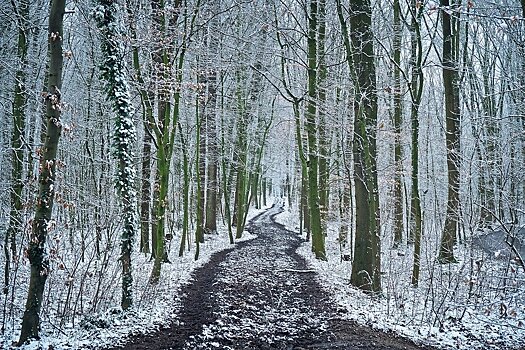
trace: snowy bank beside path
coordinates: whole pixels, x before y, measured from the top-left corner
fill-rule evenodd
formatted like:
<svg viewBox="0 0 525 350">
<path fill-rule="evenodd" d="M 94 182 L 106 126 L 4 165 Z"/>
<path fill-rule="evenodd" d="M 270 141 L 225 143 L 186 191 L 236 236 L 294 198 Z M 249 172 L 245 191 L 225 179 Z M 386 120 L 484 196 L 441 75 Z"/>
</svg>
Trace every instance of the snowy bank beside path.
<svg viewBox="0 0 525 350">
<path fill-rule="evenodd" d="M 180 305 L 181 296 L 179 292 L 182 285 L 192 282 L 192 274 L 194 270 L 208 262 L 213 254 L 232 247 L 229 242 L 227 226 L 219 226 L 217 231 L 221 234 L 205 235 L 205 243 L 201 247 L 199 259 L 194 261 L 194 246 L 182 257 L 178 257 L 178 239 L 174 239 L 168 251 L 170 263 L 163 264 L 160 282 L 155 286 L 148 284 L 153 263 L 148 255 L 135 252 L 133 256 L 134 300 L 134 308 L 124 313 L 119 308 L 121 289 L 119 274 L 121 268 L 117 261 L 109 261 L 116 266 L 108 269 L 114 275 L 103 278 L 114 279 L 111 290 L 105 290 L 104 294 L 109 298 L 113 298 L 115 307 L 110 308 L 103 313 L 88 315 L 75 324 L 58 325 L 51 322 L 49 315 L 43 314 L 41 322 L 42 326 L 40 341 L 34 341 L 17 349 L 25 350 L 42 349 L 86 349 L 101 348 L 121 344 L 129 337 L 137 334 L 150 333 L 169 324 L 177 315 Z M 5 325 L 6 329 L 0 336 L 0 348 L 9 350 L 17 342 L 20 332 L 21 318 Z M 251 208 L 247 216 L 248 221 L 268 209 L 271 205 L 258 210 Z M 245 231 L 239 242 L 253 239 L 257 236 Z M 25 300 L 20 299 L 15 301 L 18 309 L 23 310 Z M 53 294 L 45 297 L 53 301 Z M 3 306 L 5 301 L 1 296 L 0 300 Z M 23 291 L 19 294 L 25 295 Z"/>
<path fill-rule="evenodd" d="M 525 306 L 523 299 L 514 301 L 512 306 L 494 302 L 483 304 L 460 298 L 467 294 L 468 284 L 461 280 L 466 273 L 468 262 L 446 265 L 435 264 L 434 252 L 429 249 L 425 254 L 431 257 L 422 263 L 422 277 L 418 288 L 411 287 L 410 280 L 412 269 L 412 247 L 408 246 L 405 251 L 390 249 L 384 245 L 382 249 L 383 293 L 381 297 L 373 297 L 350 285 L 351 262 L 342 260 L 338 239 L 338 223 L 329 222 L 326 243 L 328 262 L 316 260 L 311 251 L 311 242 L 304 242 L 298 251 L 318 273 L 319 280 L 335 301 L 346 310 L 346 317 L 363 325 L 368 325 L 380 330 L 391 331 L 408 338 L 419 344 L 425 344 L 446 349 L 517 349 L 525 346 Z M 298 232 L 298 216 L 294 207 L 292 211 L 287 207 L 285 211 L 276 217 L 276 221 L 292 231 Z M 508 283 L 518 283 L 516 295 L 512 299 L 523 298 L 525 275 L 520 269 L 516 269 L 516 280 Z M 501 262 L 485 259 L 483 267 L 487 269 L 487 278 L 499 271 Z M 504 316 L 501 312 L 502 307 L 509 307 Z M 460 252 L 459 256 L 468 256 L 467 252 Z M 489 286 L 491 281 L 484 281 Z"/>
</svg>

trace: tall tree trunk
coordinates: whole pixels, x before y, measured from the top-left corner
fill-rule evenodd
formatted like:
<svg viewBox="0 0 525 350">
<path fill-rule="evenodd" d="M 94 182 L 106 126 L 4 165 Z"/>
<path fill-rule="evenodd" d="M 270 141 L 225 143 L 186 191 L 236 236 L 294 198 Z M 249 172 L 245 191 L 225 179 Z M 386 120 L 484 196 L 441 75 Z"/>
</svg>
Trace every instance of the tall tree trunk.
<svg viewBox="0 0 525 350">
<path fill-rule="evenodd" d="M 141 175 L 140 220 L 141 237 L 140 242 L 140 251 L 147 254 L 150 253 L 150 230 L 152 218 L 150 214 L 151 210 L 151 163 L 152 153 L 151 151 L 152 137 L 153 110 L 152 101 L 154 97 L 152 92 L 146 88 L 142 72 L 139 54 L 139 45 L 137 42 L 137 37 L 136 20 L 131 1 L 127 0 L 126 5 L 130 22 L 130 29 L 132 40 L 132 51 L 133 65 L 138 85 L 138 89 L 141 99 L 143 110 L 143 120 L 144 130 L 142 154 Z"/>
<path fill-rule="evenodd" d="M 181 124 L 178 123 L 179 132 L 181 140 L 183 156 L 183 229 L 182 233 L 180 246 L 179 251 L 179 257 L 183 256 L 185 249 L 185 242 L 186 242 L 189 230 L 189 193 L 190 183 L 189 164 L 187 148 Z"/>
<path fill-rule="evenodd" d="M 403 209 L 402 186 L 402 159 L 401 136 L 402 114 L 402 101 L 400 69 L 401 57 L 402 28 L 400 14 L 401 16 L 400 0 L 394 0 L 393 7 L 394 20 L 393 27 L 394 32 L 393 43 L 393 80 L 394 78 L 393 95 L 394 113 L 393 117 L 394 131 L 394 167 L 395 171 L 394 176 L 393 202 L 394 218 L 394 247 L 398 246 L 402 243 L 403 235 Z"/>
<path fill-rule="evenodd" d="M 150 214 L 151 208 L 151 159 L 152 155 L 151 148 L 152 138 L 150 132 L 152 131 L 146 131 L 143 138 L 141 173 L 142 174 L 141 181 L 140 213 L 140 226 L 141 230 L 140 245 L 140 251 L 146 254 L 150 254 L 150 230 L 152 218 Z M 149 126 L 145 126 L 145 128 Z"/>
<path fill-rule="evenodd" d="M 215 233 L 217 229 L 217 207 L 218 177 L 218 151 L 217 142 L 216 119 L 217 112 L 216 105 L 216 96 L 217 72 L 212 70 L 213 71 L 208 72 L 207 84 L 208 88 L 208 96 L 206 117 L 207 119 L 207 127 L 208 153 L 207 179 L 206 198 L 206 210 L 205 231 L 208 233 Z"/>
<path fill-rule="evenodd" d="M 151 0 L 152 14 L 156 32 L 160 40 L 152 53 L 154 76 L 158 83 L 157 92 L 157 120 L 155 124 L 156 152 L 156 163 L 153 199 L 152 232 L 152 256 L 154 259 L 154 264 L 151 277 L 152 282 L 156 282 L 160 276 L 161 265 L 164 259 L 165 251 L 165 218 L 169 178 L 169 173 L 171 162 L 171 156 L 169 153 L 169 144 L 171 108 L 169 101 L 170 99 L 170 90 L 168 82 L 170 70 L 168 55 L 165 47 L 161 46 L 162 42 L 166 41 L 166 28 L 167 24 L 164 1 L 160 0 Z"/>
<path fill-rule="evenodd" d="M 308 138 L 308 195 L 310 214 L 310 222 L 312 238 L 312 249 L 317 259 L 326 260 L 325 239 L 322 229 L 321 221 L 319 197 L 318 170 L 318 165 L 319 159 L 318 155 L 317 134 L 317 124 L 316 120 L 317 116 L 317 65 L 318 61 L 317 56 L 318 4 L 317 0 L 310 0 L 310 10 L 308 18 L 309 31 L 308 32 L 308 48 L 307 52 L 308 60 L 308 96 L 305 126 Z"/>
<path fill-rule="evenodd" d="M 197 175 L 196 202 L 197 207 L 195 240 L 198 248 L 200 243 L 204 243 L 204 228 L 205 194 L 206 170 L 206 137 L 207 121 L 206 90 L 206 84 L 207 74 L 204 67 L 201 67 L 198 73 L 197 80 L 197 84 L 203 88 L 197 93 L 196 110 L 196 142 L 198 148 L 196 154 L 196 173 Z M 197 249 L 195 258 L 198 259 L 198 249 Z"/>
<path fill-rule="evenodd" d="M 414 242 L 414 249 L 412 279 L 411 281 L 412 285 L 417 286 L 419 282 L 420 262 L 422 227 L 422 217 L 419 190 L 419 125 L 419 108 L 421 101 L 423 89 L 422 52 L 422 42 L 420 30 L 421 19 L 423 12 L 423 8 L 417 6 L 416 0 L 412 0 L 410 9 L 411 17 L 410 31 L 411 35 L 411 57 L 410 61 L 411 71 L 411 114 L 412 142 L 411 158 L 412 170 L 411 174 L 412 186 L 410 211 L 410 227 L 409 240 Z"/>
<path fill-rule="evenodd" d="M 323 230 L 326 234 L 326 223 L 329 207 L 329 189 L 330 147 L 331 129 L 328 124 L 326 118 L 328 108 L 327 101 L 328 82 L 327 77 L 328 72 L 327 68 L 325 47 L 326 39 L 326 0 L 319 0 L 318 33 L 318 50 L 317 54 L 319 62 L 318 74 L 317 78 L 318 82 L 318 109 L 319 123 L 318 127 L 319 133 L 319 201 Z"/>
<path fill-rule="evenodd" d="M 39 338 L 40 319 L 39 315 L 43 298 L 43 293 L 49 270 L 49 260 L 45 246 L 49 230 L 53 225 L 51 218 L 55 194 L 54 189 L 57 165 L 56 157 L 62 128 L 61 121 L 61 111 L 62 107 L 61 98 L 63 58 L 62 42 L 63 38 L 63 19 L 65 12 L 65 0 L 53 0 L 50 7 L 48 33 L 48 55 L 49 59 L 48 86 L 46 97 L 46 116 L 47 124 L 44 145 L 39 167 L 39 190 L 36 205 L 36 213 L 33 221 L 31 237 L 29 244 L 28 253 L 31 269 L 28 293 L 22 323 L 22 327 L 18 344 L 21 345 L 31 338 Z"/>
<path fill-rule="evenodd" d="M 235 164 L 236 180 L 234 207 L 233 223 L 236 227 L 236 233 L 235 238 L 238 239 L 242 237 L 242 233 L 244 229 L 243 224 L 244 213 L 247 208 L 245 207 L 246 201 L 245 195 L 246 189 L 246 178 L 247 148 L 247 115 L 246 106 L 243 100 L 240 88 L 241 81 L 240 74 L 242 73 L 238 73 L 237 82 L 238 86 L 237 97 L 238 101 L 237 134 L 236 149 L 235 153 L 238 154 L 237 161 Z"/>
<path fill-rule="evenodd" d="M 121 253 L 120 260 L 122 264 L 122 294 L 121 305 L 124 310 L 128 309 L 133 303 L 132 289 L 133 285 L 131 258 L 132 248 L 137 229 L 136 224 L 136 207 L 134 155 L 133 150 L 136 139 L 136 132 L 133 118 L 134 110 L 131 100 L 123 62 L 119 57 L 123 56 L 124 49 L 121 43 L 121 32 L 116 18 L 119 8 L 115 0 L 98 0 L 99 5 L 95 8 L 95 19 L 103 37 L 101 45 L 105 61 L 102 68 L 102 74 L 107 83 L 106 88 L 108 99 L 114 103 L 113 109 L 116 114 L 114 140 L 118 169 L 115 186 L 122 202 L 123 222 L 124 227 L 121 236 Z"/>
<path fill-rule="evenodd" d="M 18 46 L 17 51 L 18 67 L 15 76 L 15 83 L 13 107 L 12 111 L 13 127 L 11 142 L 12 157 L 11 160 L 11 179 L 10 202 L 9 224 L 5 235 L 4 246 L 5 259 L 4 282 L 3 294 L 7 294 L 10 281 L 10 274 L 11 260 L 17 253 L 16 235 L 22 232 L 22 212 L 23 208 L 22 201 L 23 189 L 24 185 L 23 180 L 23 167 L 25 155 L 23 141 L 25 129 L 26 116 L 25 111 L 27 102 L 26 79 L 29 21 L 29 0 L 20 0 L 17 8 L 13 1 L 13 6 L 16 14 L 18 29 Z"/>
<path fill-rule="evenodd" d="M 262 202 L 262 206 L 265 207 L 267 206 L 267 178 L 264 176 L 262 179 L 261 190 Z"/>
<path fill-rule="evenodd" d="M 439 250 L 438 261 L 441 263 L 449 263 L 456 262 L 453 250 L 457 234 L 459 214 L 459 174 L 460 152 L 460 112 L 459 99 L 458 74 L 455 48 L 456 36 L 457 32 L 453 30 L 451 15 L 446 11 L 442 11 L 443 51 L 443 78 L 445 102 L 446 136 L 448 179 L 448 193 L 447 208 L 445 222 Z M 441 0 L 441 6 L 444 8 L 450 6 L 449 0 Z"/>
<path fill-rule="evenodd" d="M 349 40 L 349 32 L 343 14 L 340 0 L 337 0 L 338 17 L 341 25 L 349 70 L 355 84 L 354 117 L 354 134 L 353 145 L 356 215 L 356 227 L 351 279 L 351 284 L 367 291 L 380 292 L 381 288 L 381 281 L 380 270 L 381 264 L 380 235 L 380 219 L 377 176 L 377 153 L 376 149 L 377 107 L 376 82 L 373 42 L 373 35 L 371 25 L 371 9 L 369 0 L 350 1 L 350 26 L 352 34 Z"/>
</svg>

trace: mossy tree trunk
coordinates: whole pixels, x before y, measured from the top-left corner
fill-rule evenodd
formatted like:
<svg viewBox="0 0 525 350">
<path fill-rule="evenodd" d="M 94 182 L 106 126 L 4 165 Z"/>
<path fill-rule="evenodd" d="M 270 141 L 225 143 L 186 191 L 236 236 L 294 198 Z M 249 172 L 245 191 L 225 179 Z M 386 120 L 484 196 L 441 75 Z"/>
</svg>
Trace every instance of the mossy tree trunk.
<svg viewBox="0 0 525 350">
<path fill-rule="evenodd" d="M 318 59 L 317 54 L 318 11 L 318 0 L 310 0 L 308 19 L 308 24 L 309 28 L 307 41 L 308 45 L 307 54 L 308 68 L 307 72 L 308 82 L 308 97 L 307 102 L 305 126 L 308 139 L 308 197 L 310 216 L 310 224 L 312 239 L 312 249 L 317 259 L 326 260 L 325 243 L 325 238 L 322 230 L 320 208 L 318 173 L 319 155 L 318 157 L 317 122 L 317 99 L 318 95 L 317 82 Z"/>
<path fill-rule="evenodd" d="M 371 25 L 371 8 L 369 0 L 350 1 L 350 22 L 351 36 L 346 22 L 340 0 L 336 0 L 338 16 L 341 26 L 349 71 L 355 84 L 354 113 L 354 130 L 353 145 L 356 218 L 356 227 L 351 279 L 352 284 L 364 290 L 377 293 L 381 291 L 381 279 L 380 218 L 376 160 L 377 100 L 373 37 Z"/>
<path fill-rule="evenodd" d="M 177 23 L 181 14 L 185 15 L 183 34 L 176 57 L 169 56 L 172 52 L 166 46 L 159 46 L 153 54 L 154 61 L 156 65 L 159 86 L 157 95 L 158 105 L 158 121 L 154 125 L 154 132 L 157 149 L 156 182 L 154 188 L 154 221 L 156 226 L 153 232 L 153 242 L 154 262 L 150 280 L 153 284 L 160 280 L 162 262 L 168 262 L 165 246 L 166 242 L 165 227 L 167 209 L 171 162 L 173 154 L 176 133 L 180 112 L 181 89 L 172 86 L 181 87 L 183 79 L 183 65 L 185 61 L 185 57 L 191 37 L 194 33 L 195 22 L 200 6 L 200 0 L 197 0 L 192 14 L 182 10 L 183 6 L 183 0 L 176 0 L 170 8 L 170 16 L 166 16 L 166 10 L 164 1 L 152 0 L 154 20 L 162 38 L 169 41 L 171 37 L 166 37 L 165 30 L 172 29 Z M 175 62 L 175 73 L 172 72 L 172 62 Z M 175 82 L 169 81 L 173 73 Z"/>
</svg>

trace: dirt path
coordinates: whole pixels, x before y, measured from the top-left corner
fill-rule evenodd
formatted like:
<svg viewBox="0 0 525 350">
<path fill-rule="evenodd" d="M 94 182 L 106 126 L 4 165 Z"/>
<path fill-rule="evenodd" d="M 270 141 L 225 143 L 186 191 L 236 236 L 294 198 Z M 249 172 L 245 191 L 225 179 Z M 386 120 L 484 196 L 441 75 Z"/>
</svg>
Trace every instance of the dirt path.
<svg viewBox="0 0 525 350">
<path fill-rule="evenodd" d="M 248 229 L 259 235 L 256 239 L 238 244 L 235 248 L 215 254 L 208 263 L 196 271 L 193 283 L 183 288 L 183 307 L 177 319 L 169 328 L 163 329 L 152 335 L 134 337 L 124 349 L 333 349 L 423 349 L 406 340 L 397 338 L 393 335 L 375 331 L 341 319 L 342 311 L 337 309 L 315 279 L 315 273 L 303 271 L 308 269 L 305 260 L 294 251 L 301 243 L 301 238 L 272 221 L 272 217 L 280 212 L 281 208 L 273 207 L 255 219 Z"/>
</svg>

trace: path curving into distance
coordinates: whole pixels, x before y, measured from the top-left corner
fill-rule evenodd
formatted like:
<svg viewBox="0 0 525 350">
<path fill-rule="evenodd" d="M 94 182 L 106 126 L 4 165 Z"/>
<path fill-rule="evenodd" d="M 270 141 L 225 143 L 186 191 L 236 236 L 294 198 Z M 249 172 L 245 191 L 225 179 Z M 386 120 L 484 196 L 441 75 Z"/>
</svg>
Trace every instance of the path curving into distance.
<svg viewBox="0 0 525 350">
<path fill-rule="evenodd" d="M 273 218 L 284 209 L 275 205 L 251 221 L 247 229 L 258 235 L 257 239 L 240 243 L 233 248 L 214 254 L 208 263 L 195 271 L 193 282 L 182 288 L 182 308 L 176 320 L 171 325 L 152 334 L 136 336 L 119 349 L 240 349 L 297 349 L 426 349 L 394 335 L 373 330 L 342 319 L 342 311 L 337 308 L 315 278 L 315 273 L 309 270 L 304 259 L 295 252 L 303 239 L 274 222 Z"/>
</svg>

